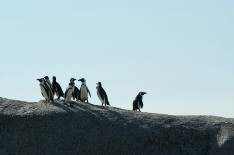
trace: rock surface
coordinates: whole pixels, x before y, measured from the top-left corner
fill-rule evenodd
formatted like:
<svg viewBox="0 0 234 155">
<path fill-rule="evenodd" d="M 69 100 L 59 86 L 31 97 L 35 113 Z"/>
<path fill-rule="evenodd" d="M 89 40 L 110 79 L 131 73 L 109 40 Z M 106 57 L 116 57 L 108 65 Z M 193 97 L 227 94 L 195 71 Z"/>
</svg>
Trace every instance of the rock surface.
<svg viewBox="0 0 234 155">
<path fill-rule="evenodd" d="M 212 116 L 177 116 L 129 111 L 112 107 L 108 107 L 98 106 L 86 103 L 78 102 L 73 102 L 73 107 L 68 107 L 61 102 L 45 103 L 43 101 L 32 103 L 0 98 L 0 154 L 37 154 L 122 154 L 226 154 L 234 154 L 234 118 L 224 118 Z"/>
</svg>

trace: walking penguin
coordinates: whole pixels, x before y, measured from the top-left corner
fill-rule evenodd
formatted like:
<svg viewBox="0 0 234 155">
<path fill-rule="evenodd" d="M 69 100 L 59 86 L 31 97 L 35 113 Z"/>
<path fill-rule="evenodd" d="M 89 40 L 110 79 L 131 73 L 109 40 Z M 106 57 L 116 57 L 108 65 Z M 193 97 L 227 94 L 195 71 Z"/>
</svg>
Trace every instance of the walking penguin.
<svg viewBox="0 0 234 155">
<path fill-rule="evenodd" d="M 105 91 L 102 87 L 102 86 L 101 82 L 98 82 L 97 85 L 96 89 L 97 87 L 97 95 L 99 98 L 103 106 L 104 105 L 107 106 L 105 105 L 110 105 L 108 99 L 107 95 Z"/>
<path fill-rule="evenodd" d="M 139 94 L 138 94 L 133 102 L 133 111 L 137 110 L 138 109 L 141 113 L 141 110 L 139 109 L 143 108 L 143 100 L 142 102 L 143 96 L 143 95 L 148 93 L 145 92 L 139 92 Z"/>
</svg>

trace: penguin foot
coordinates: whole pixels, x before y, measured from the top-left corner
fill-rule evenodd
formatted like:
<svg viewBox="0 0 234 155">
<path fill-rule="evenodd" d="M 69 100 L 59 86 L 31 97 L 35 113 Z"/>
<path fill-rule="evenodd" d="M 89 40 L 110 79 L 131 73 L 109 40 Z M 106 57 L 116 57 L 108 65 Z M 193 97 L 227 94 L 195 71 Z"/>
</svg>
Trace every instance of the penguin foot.
<svg viewBox="0 0 234 155">
<path fill-rule="evenodd" d="M 64 100 L 63 103 L 64 105 L 68 105 L 67 104 Z"/>
<path fill-rule="evenodd" d="M 69 105 L 67 106 L 72 107 L 72 103 L 71 102 L 66 104 Z"/>
</svg>

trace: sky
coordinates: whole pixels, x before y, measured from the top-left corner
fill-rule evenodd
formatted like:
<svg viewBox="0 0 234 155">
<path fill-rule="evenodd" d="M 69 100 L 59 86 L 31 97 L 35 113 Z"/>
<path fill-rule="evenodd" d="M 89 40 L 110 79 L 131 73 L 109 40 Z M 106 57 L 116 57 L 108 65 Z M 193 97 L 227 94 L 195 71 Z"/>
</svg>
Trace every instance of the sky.
<svg viewBox="0 0 234 155">
<path fill-rule="evenodd" d="M 33 102 L 43 99 L 40 92 L 39 83 L 36 79 L 46 76 L 56 76 L 58 82 L 65 91 L 71 77 L 78 79 L 85 78 L 92 96 L 89 100 L 92 104 L 101 105 L 96 93 L 96 83 L 100 81 L 107 93 L 111 106 L 132 110 L 132 103 L 138 92 L 143 91 L 147 92 L 143 99 L 144 105 L 142 112 L 175 115 L 211 115 L 234 118 L 234 35 L 234 1 L 228 0 L 198 0 L 194 1 L 180 0 L 175 1 L 171 0 L 112 0 L 95 0 L 83 1 L 69 0 L 33 1 L 25 0 L 19 1 L 18 0 L 0 1 L 0 97 Z M 76 86 L 80 87 L 80 82 L 76 80 Z"/>
</svg>

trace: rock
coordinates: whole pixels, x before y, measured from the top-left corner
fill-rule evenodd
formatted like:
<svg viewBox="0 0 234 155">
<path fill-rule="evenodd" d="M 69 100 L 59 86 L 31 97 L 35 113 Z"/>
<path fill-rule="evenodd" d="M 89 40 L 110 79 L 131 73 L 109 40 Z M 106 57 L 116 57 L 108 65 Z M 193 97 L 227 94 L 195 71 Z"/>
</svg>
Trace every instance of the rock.
<svg viewBox="0 0 234 155">
<path fill-rule="evenodd" d="M 78 102 L 73 102 L 73 107 L 68 107 L 61 102 L 45 103 L 41 101 L 37 103 L 31 103 L 0 98 L 0 154 L 77 154 L 234 154 L 234 119 L 211 116 L 176 116 L 148 113 L 130 111 L 112 107 L 108 107 L 98 106 L 86 103 Z"/>
</svg>

